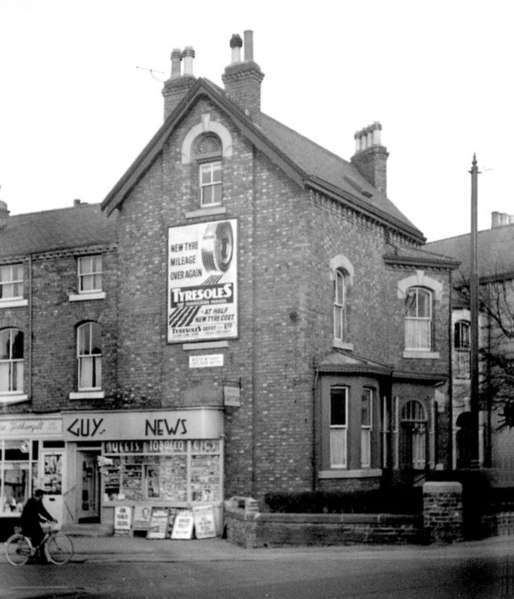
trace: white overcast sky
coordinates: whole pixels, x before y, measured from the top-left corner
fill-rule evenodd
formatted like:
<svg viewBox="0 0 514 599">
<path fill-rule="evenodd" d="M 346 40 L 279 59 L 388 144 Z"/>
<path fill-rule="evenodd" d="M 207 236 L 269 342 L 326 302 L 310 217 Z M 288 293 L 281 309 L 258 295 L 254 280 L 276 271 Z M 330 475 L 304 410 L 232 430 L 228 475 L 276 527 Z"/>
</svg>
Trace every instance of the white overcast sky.
<svg viewBox="0 0 514 599">
<path fill-rule="evenodd" d="M 491 211 L 514 213 L 512 178 L 514 151 L 514 77 L 514 2 L 507 0 L 253 0 L 0 0 L 0 197 L 14 214 L 71 206 L 75 197 L 90 203 L 101 202 L 161 124 L 163 117 L 162 83 L 138 67 L 153 68 L 162 80 L 170 76 L 170 50 L 191 45 L 195 48 L 194 74 L 221 85 L 221 74 L 230 61 L 229 38 L 248 29 L 254 30 L 254 58 L 265 74 L 262 89 L 262 111 L 348 160 L 354 152 L 354 132 L 378 119 L 383 125 L 382 139 L 390 154 L 388 161 L 388 196 L 430 240 L 466 233 L 470 229 L 471 161 L 475 152 L 482 172 L 479 177 L 479 229 L 489 228 Z"/>
</svg>

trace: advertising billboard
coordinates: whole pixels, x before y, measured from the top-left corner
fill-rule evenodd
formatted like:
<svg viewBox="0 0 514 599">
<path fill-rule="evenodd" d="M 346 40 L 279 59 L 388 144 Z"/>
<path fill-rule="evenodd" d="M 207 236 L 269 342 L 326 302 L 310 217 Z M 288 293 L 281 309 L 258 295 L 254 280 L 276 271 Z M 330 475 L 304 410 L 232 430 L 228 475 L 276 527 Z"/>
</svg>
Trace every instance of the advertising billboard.
<svg viewBox="0 0 514 599">
<path fill-rule="evenodd" d="M 232 219 L 170 228 L 168 242 L 168 343 L 182 343 L 235 338 L 238 334 L 237 269 L 237 219 Z"/>
</svg>

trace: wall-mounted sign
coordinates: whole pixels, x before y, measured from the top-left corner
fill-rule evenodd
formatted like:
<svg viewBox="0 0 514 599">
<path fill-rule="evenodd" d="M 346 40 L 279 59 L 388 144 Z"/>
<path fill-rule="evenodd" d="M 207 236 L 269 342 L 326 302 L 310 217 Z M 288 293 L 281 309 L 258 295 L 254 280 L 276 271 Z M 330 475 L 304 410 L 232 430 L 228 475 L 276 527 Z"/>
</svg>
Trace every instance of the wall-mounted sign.
<svg viewBox="0 0 514 599">
<path fill-rule="evenodd" d="M 189 355 L 189 368 L 197 368 L 218 367 L 223 366 L 224 360 L 224 354 L 213 354 L 209 355 Z"/>
<path fill-rule="evenodd" d="M 10 419 L 0 420 L 0 437 L 5 439 L 12 438 L 18 439 L 21 438 L 29 438 L 60 437 L 63 429 L 61 418 L 21 418 L 18 416 Z"/>
<path fill-rule="evenodd" d="M 233 219 L 170 228 L 168 250 L 168 343 L 178 343 L 233 338 L 238 336 L 237 307 L 237 220 Z"/>
<path fill-rule="evenodd" d="M 112 441 L 140 441 L 154 439 L 214 439 L 219 438 L 223 431 L 223 416 L 220 410 L 200 408 L 191 410 L 115 411 L 91 411 L 69 412 L 63 413 L 63 438 L 68 441 L 87 440 Z M 137 450 L 138 444 L 130 444 L 130 448 Z M 125 447 L 121 447 L 122 451 L 112 453 L 122 453 Z"/>
<path fill-rule="evenodd" d="M 224 405 L 232 407 L 240 407 L 241 404 L 240 399 L 240 386 L 225 385 L 223 388 L 224 400 Z"/>
</svg>

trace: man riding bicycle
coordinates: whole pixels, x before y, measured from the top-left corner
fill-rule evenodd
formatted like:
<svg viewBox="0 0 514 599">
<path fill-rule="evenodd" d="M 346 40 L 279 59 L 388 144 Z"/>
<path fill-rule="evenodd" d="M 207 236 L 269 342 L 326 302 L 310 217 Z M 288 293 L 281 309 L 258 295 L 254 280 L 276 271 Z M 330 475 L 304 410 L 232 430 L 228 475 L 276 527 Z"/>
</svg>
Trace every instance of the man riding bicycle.
<svg viewBox="0 0 514 599">
<path fill-rule="evenodd" d="M 21 523 L 23 534 L 29 537 L 34 547 L 38 546 L 44 538 L 45 534 L 41 526 L 41 522 L 47 521 L 56 523 L 57 522 L 46 509 L 43 504 L 44 491 L 38 489 L 33 492 L 33 497 L 29 498 L 23 508 L 21 516 Z"/>
</svg>

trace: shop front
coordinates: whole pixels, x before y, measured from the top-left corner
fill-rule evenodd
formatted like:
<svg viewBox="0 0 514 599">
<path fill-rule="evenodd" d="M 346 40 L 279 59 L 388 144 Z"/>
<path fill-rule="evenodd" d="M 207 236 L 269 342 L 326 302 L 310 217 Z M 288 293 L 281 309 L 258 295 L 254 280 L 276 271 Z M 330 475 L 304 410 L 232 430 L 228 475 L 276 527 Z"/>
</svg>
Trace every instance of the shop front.
<svg viewBox="0 0 514 599">
<path fill-rule="evenodd" d="M 12 415 L 8 417 L 0 417 L 0 524 L 2 537 L 9 533 L 19 517 L 24 504 L 37 487 L 45 491 L 45 506 L 58 521 L 62 522 L 64 517 L 63 476 L 65 472 L 65 456 L 62 421 L 61 416 Z"/>
<path fill-rule="evenodd" d="M 129 508 L 134 527 L 144 529 L 153 510 L 159 508 L 180 511 L 203 505 L 212 505 L 219 528 L 221 524 L 223 497 L 223 412 L 216 408 L 193 408 L 177 410 L 92 411 L 67 412 L 62 415 L 68 463 L 75 465 L 73 478 L 68 481 L 69 488 L 74 490 L 70 497 L 69 508 L 75 522 L 95 521 L 114 525 L 116 512 L 121 508 Z"/>
</svg>

